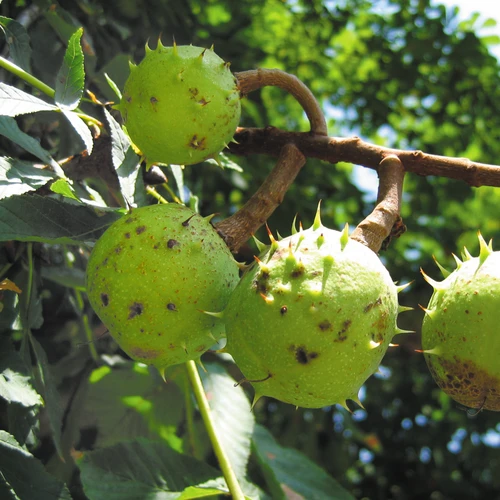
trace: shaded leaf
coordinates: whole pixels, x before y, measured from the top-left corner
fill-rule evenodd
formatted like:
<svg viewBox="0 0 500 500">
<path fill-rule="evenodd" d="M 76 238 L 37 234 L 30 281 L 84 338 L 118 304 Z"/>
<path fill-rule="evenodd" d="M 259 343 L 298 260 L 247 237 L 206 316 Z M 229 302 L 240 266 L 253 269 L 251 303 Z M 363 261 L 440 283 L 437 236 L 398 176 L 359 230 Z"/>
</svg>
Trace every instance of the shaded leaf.
<svg viewBox="0 0 500 500">
<path fill-rule="evenodd" d="M 123 198 L 129 206 L 141 206 L 146 203 L 144 186 L 140 168 L 141 161 L 138 155 L 134 152 L 129 139 L 122 129 L 120 125 L 106 109 L 104 109 L 109 126 L 112 140 L 112 159 L 113 165 L 117 173 Z"/>
<path fill-rule="evenodd" d="M 57 110 L 57 107 L 45 102 L 38 98 L 21 90 L 1 82 L 0 83 L 0 115 L 9 116 L 13 117 L 18 115 L 43 111 L 52 111 Z"/>
<path fill-rule="evenodd" d="M 100 447 L 109 446 L 127 439 L 133 439 L 137 437 L 160 438 L 168 442 L 171 447 L 180 451 L 182 444 L 182 439 L 177 436 L 177 427 L 183 418 L 184 397 L 175 383 L 165 383 L 159 376 L 154 377 L 145 365 L 130 362 L 114 368 L 106 366 L 94 370 L 89 379 L 88 396 L 86 407 L 93 410 L 88 415 L 97 424 L 98 432 L 96 446 Z"/>
<path fill-rule="evenodd" d="M 116 84 L 106 72 L 105 71 L 104 76 L 108 84 L 120 102 L 122 96 L 121 92 L 119 88 Z"/>
<path fill-rule="evenodd" d="M 72 110 L 77 107 L 83 94 L 84 86 L 84 57 L 80 42 L 83 32 L 83 28 L 80 28 L 73 33 L 68 42 L 63 61 L 56 78 L 55 95 L 55 102 L 62 108 Z"/>
<path fill-rule="evenodd" d="M 214 159 L 210 159 L 204 160 L 208 163 L 212 163 L 211 164 L 217 165 L 224 169 L 229 169 L 234 170 L 238 172 L 243 172 L 243 170 L 237 163 L 232 160 L 226 155 L 222 153 L 219 153 L 218 157 L 218 161 Z"/>
<path fill-rule="evenodd" d="M 177 185 L 180 200 L 184 203 L 189 200 L 189 196 L 186 196 L 186 192 L 184 182 L 183 168 L 180 165 L 170 164 L 170 167 Z"/>
<path fill-rule="evenodd" d="M 5 157 L 0 157 L 0 199 L 33 191 L 44 185 L 51 180 L 55 178 L 55 173 L 35 167 L 33 163 L 27 162 L 17 159 Z"/>
<path fill-rule="evenodd" d="M 93 138 L 90 130 L 86 123 L 75 113 L 68 110 L 62 109 L 61 111 L 66 118 L 68 120 L 83 142 L 88 154 L 91 155 L 93 148 Z"/>
<path fill-rule="evenodd" d="M 181 454 L 169 448 L 165 443 L 138 438 L 137 440 L 118 444 L 111 447 L 86 453 L 78 463 L 81 473 L 81 479 L 85 493 L 90 500 L 134 500 L 138 499 L 151 500 L 167 500 L 181 498 L 182 491 L 189 487 L 204 485 L 221 485 L 219 490 L 222 494 L 227 492 L 227 488 L 222 486 L 219 472 L 206 464 L 189 456 Z M 188 496 L 182 498 L 194 498 Z"/>
<path fill-rule="evenodd" d="M 0 241 L 16 240 L 21 241 L 34 241 L 52 243 L 80 244 L 84 242 L 96 241 L 111 224 L 122 215 L 117 211 L 108 211 L 99 216 L 96 210 L 86 206 L 71 204 L 52 198 L 33 195 L 22 195 L 0 200 Z"/>
<path fill-rule="evenodd" d="M 267 429 L 260 425 L 256 425 L 252 436 L 256 456 L 261 466 L 273 498 L 291 498 L 313 500 L 322 500 L 326 498 L 332 498 L 336 500 L 354 500 L 354 497 L 322 469 L 299 451 L 289 448 L 281 447 Z"/>
<path fill-rule="evenodd" d="M 51 436 L 54 442 L 58 454 L 62 457 L 61 438 L 62 432 L 63 410 L 59 393 L 57 389 L 56 383 L 51 371 L 45 350 L 33 336 L 31 336 L 31 344 L 35 354 L 38 371 L 39 389 L 43 396 L 50 426 L 52 430 Z"/>
<path fill-rule="evenodd" d="M 85 271 L 82 269 L 74 267 L 44 266 L 41 270 L 41 276 L 43 279 L 47 279 L 63 286 L 73 288 L 82 291 L 86 291 L 85 282 Z"/>
<path fill-rule="evenodd" d="M 6 116 L 0 116 L 0 134 L 11 140 L 38 158 L 43 162 L 51 166 L 56 174 L 60 177 L 65 177 L 61 167 L 41 145 L 37 140 L 20 130 L 14 118 Z"/>
<path fill-rule="evenodd" d="M 71 496 L 66 486 L 54 477 L 47 473 L 40 461 L 19 445 L 13 436 L 0 429 L 0 492 L 3 498 L 10 498 L 22 500 L 58 500 L 71 500 Z"/>
<path fill-rule="evenodd" d="M 0 26 L 4 32 L 9 49 L 10 57 L 14 63 L 29 73 L 31 71 L 30 66 L 31 53 L 30 40 L 29 36 L 22 24 L 12 19 L 0 15 Z"/>
</svg>

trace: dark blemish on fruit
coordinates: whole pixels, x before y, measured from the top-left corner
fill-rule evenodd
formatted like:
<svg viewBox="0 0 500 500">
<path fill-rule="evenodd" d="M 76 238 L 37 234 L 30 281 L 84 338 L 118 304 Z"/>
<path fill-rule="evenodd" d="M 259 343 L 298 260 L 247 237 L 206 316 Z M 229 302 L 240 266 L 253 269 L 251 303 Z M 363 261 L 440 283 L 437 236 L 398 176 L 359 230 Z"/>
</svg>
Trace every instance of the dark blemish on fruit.
<svg viewBox="0 0 500 500">
<path fill-rule="evenodd" d="M 378 306 L 382 304 L 382 299 L 379 297 L 377 300 L 372 303 L 368 304 L 364 309 L 363 312 L 367 313 L 368 312 L 373 308 Z"/>
<path fill-rule="evenodd" d="M 182 222 L 182 226 L 187 227 L 189 226 L 191 219 L 196 215 L 194 214 L 189 217 L 189 218 Z"/>
<path fill-rule="evenodd" d="M 142 225 L 144 226 L 138 226 L 135 231 L 137 235 L 141 234 L 146 231 L 146 226 Z"/>
<path fill-rule="evenodd" d="M 284 306 L 282 306 L 280 310 L 281 315 L 283 315 L 287 313 L 288 311 L 288 309 L 286 305 Z"/>
<path fill-rule="evenodd" d="M 303 266 L 302 266 L 295 269 L 291 272 L 291 277 L 293 278 L 297 278 L 303 275 L 305 270 Z"/>
<path fill-rule="evenodd" d="M 352 323 L 352 320 L 345 320 L 342 325 L 342 329 L 337 333 L 337 338 L 333 341 L 337 342 L 341 342 L 346 341 L 347 337 L 346 333 Z"/>
<path fill-rule="evenodd" d="M 100 297 L 101 299 L 102 305 L 106 307 L 109 303 L 109 298 L 108 294 L 104 293 L 101 293 Z"/>
<path fill-rule="evenodd" d="M 115 248 L 114 251 L 117 254 L 121 253 L 121 252 L 123 248 L 119 246 Z"/>
<path fill-rule="evenodd" d="M 137 316 L 142 314 L 144 308 L 143 304 L 138 302 L 135 302 L 129 306 L 129 312 L 128 319 L 132 319 Z"/>
<path fill-rule="evenodd" d="M 208 101 L 204 98 L 203 98 L 199 100 L 198 103 L 199 104 L 203 107 L 210 103 L 210 101 Z"/>
<path fill-rule="evenodd" d="M 195 350 L 195 352 L 201 352 L 205 350 L 206 348 L 206 346 L 205 345 L 202 345 L 198 346 Z"/>
<path fill-rule="evenodd" d="M 468 314 L 469 314 L 469 310 L 465 310 L 465 313 Z"/>
<path fill-rule="evenodd" d="M 124 221 L 127 223 L 131 223 L 135 221 L 135 218 L 133 217 L 129 217 Z"/>
<path fill-rule="evenodd" d="M 168 303 L 167 306 L 166 306 L 169 311 L 173 311 L 177 312 L 176 305 L 173 303 Z"/>
<path fill-rule="evenodd" d="M 128 103 L 132 102 L 132 97 L 128 95 L 123 96 L 125 97 L 125 99 Z"/>
<path fill-rule="evenodd" d="M 318 324 L 319 329 L 322 331 L 324 331 L 331 330 L 333 326 L 331 322 L 328 320 L 323 320 L 322 322 Z"/>
<path fill-rule="evenodd" d="M 130 239 L 131 235 L 129 232 L 125 233 L 124 235 L 126 239 Z"/>
<path fill-rule="evenodd" d="M 316 359 L 320 354 L 316 352 L 308 352 L 305 346 L 296 346 L 292 344 L 288 349 L 295 354 L 295 358 L 297 362 L 304 365 L 309 363 L 311 360 Z"/>
<path fill-rule="evenodd" d="M 206 137 L 198 138 L 198 136 L 194 135 L 191 139 L 188 145 L 188 147 L 189 147 L 196 150 L 202 150 L 206 149 Z"/>
<path fill-rule="evenodd" d="M 155 97 L 153 96 L 151 97 L 150 98 L 150 102 L 154 110 L 156 110 L 156 105 L 158 101 L 159 100 Z"/>
<path fill-rule="evenodd" d="M 199 92 L 198 88 L 194 87 L 192 87 L 188 89 L 188 90 L 192 96 L 193 99 L 197 96 Z"/>
<path fill-rule="evenodd" d="M 107 257 L 103 260 L 102 265 L 105 266 L 106 266 L 108 262 L 108 257 Z"/>
<path fill-rule="evenodd" d="M 167 247 L 171 249 L 172 248 L 179 245 L 179 242 L 177 240 L 173 239 L 169 239 L 167 242 Z"/>
</svg>

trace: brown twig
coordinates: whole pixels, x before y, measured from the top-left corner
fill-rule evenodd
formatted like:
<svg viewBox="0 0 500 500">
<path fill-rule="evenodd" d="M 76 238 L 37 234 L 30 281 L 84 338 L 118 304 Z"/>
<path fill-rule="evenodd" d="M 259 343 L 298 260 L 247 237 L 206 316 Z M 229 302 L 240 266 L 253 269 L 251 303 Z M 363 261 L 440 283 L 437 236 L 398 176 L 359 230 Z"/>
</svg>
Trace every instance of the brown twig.
<svg viewBox="0 0 500 500">
<path fill-rule="evenodd" d="M 485 186 L 493 186 L 500 187 L 500 166 L 478 163 L 465 158 L 456 158 L 427 154 L 420 151 L 407 151 L 383 147 L 366 142 L 357 137 L 347 138 L 325 137 L 308 133 L 283 131 L 273 127 L 261 128 L 238 128 L 235 138 L 237 144 L 231 143 L 229 152 L 239 155 L 262 154 L 277 156 L 285 143 L 293 142 L 304 155 L 309 158 L 317 158 L 331 163 L 346 162 L 377 170 L 380 163 L 386 156 L 393 155 L 398 157 L 402 163 L 406 172 L 410 172 L 424 176 L 438 176 L 461 180 L 474 187 Z"/>
<path fill-rule="evenodd" d="M 358 225 L 352 234 L 351 238 L 367 246 L 375 252 L 378 253 L 384 241 L 389 236 L 394 225 L 400 217 L 403 183 L 405 172 L 404 168 L 399 158 L 394 155 L 388 155 L 380 163 L 378 170 L 379 184 L 377 204 L 372 212 L 361 222 Z"/>
<path fill-rule="evenodd" d="M 276 86 L 288 92 L 297 100 L 304 110 L 310 122 L 311 128 L 311 133 L 321 136 L 327 136 L 327 124 L 323 112 L 316 99 L 308 87 L 295 76 L 277 69 L 256 69 L 237 73 L 235 75 L 238 81 L 238 86 L 242 96 L 265 86 Z"/>
<path fill-rule="evenodd" d="M 217 224 L 216 228 L 232 251 L 236 252 L 242 244 L 246 242 L 252 234 L 265 223 L 268 218 L 281 203 L 286 192 L 295 179 L 300 170 L 307 160 L 292 142 L 283 146 L 274 168 L 259 188 L 243 207 L 233 215 Z"/>
</svg>

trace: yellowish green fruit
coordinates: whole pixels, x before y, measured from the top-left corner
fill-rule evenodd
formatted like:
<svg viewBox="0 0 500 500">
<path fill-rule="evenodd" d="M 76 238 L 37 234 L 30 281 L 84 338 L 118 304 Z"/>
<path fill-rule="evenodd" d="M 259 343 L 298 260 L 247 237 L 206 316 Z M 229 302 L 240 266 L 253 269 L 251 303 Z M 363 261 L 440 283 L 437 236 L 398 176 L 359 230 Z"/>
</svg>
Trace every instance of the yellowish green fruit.
<svg viewBox="0 0 500 500">
<path fill-rule="evenodd" d="M 473 258 L 465 248 L 462 261 L 456 257 L 457 267 L 451 274 L 440 266 L 446 279 L 438 283 L 423 273 L 424 277 L 435 289 L 426 309 L 422 327 L 422 345 L 426 362 L 438 386 L 456 401 L 469 408 L 500 411 L 500 331 L 499 327 L 500 311 L 500 252 L 494 252 L 479 233 L 480 252 L 478 257 Z"/>
<path fill-rule="evenodd" d="M 162 371 L 167 366 L 198 358 L 221 338 L 224 333 L 223 325 L 217 319 L 201 312 L 225 307 L 231 293 L 239 279 L 239 268 L 231 253 L 209 221 L 184 206 L 172 203 L 135 209 L 111 225 L 97 242 L 91 254 L 87 269 L 87 293 L 92 306 L 121 348 L 133 359 L 155 366 Z"/>
<path fill-rule="evenodd" d="M 376 254 L 365 246 L 349 238 L 347 224 L 343 232 L 328 229 L 321 224 L 319 209 L 313 226 L 278 241 L 273 239 L 269 249 L 245 274 L 233 293 L 222 315 L 226 324 L 227 343 L 226 350 L 231 354 L 247 381 L 253 384 L 255 391 L 255 401 L 265 395 L 301 407 L 321 407 L 334 404 L 346 405 L 346 400 L 351 399 L 359 403 L 358 392 L 362 385 L 377 369 L 394 335 L 400 331 L 395 324 L 398 312 L 398 289 Z"/>
<path fill-rule="evenodd" d="M 156 50 L 152 50 L 146 45 L 146 55 L 138 66 L 132 65 L 130 75 L 125 84 L 122 99 L 118 107 L 131 140 L 146 158 L 148 164 L 156 163 L 189 165 L 216 157 L 232 139 L 239 122 L 241 109 L 236 79 L 225 62 L 211 49 L 192 46 L 182 46 L 164 47 L 159 40 Z"/>
</svg>

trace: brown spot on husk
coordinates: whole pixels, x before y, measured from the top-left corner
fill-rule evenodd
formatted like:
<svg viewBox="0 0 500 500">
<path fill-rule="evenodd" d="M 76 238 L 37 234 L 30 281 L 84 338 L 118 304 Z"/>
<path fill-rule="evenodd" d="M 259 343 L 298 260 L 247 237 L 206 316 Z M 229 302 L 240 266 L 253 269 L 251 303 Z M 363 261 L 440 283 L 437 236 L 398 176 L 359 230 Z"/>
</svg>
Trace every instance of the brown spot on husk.
<svg viewBox="0 0 500 500">
<path fill-rule="evenodd" d="M 105 293 L 101 293 L 100 297 L 103 306 L 108 306 L 109 302 L 109 298 L 108 294 Z"/>
<path fill-rule="evenodd" d="M 159 351 L 153 350 L 149 350 L 143 349 L 139 347 L 134 347 L 129 350 L 129 352 L 130 356 L 135 359 L 148 360 L 154 359 L 158 357 L 161 353 Z"/>
<path fill-rule="evenodd" d="M 368 312 L 375 307 L 377 307 L 381 305 L 382 303 L 382 299 L 379 297 L 378 299 L 364 307 L 363 312 L 366 313 Z"/>
<path fill-rule="evenodd" d="M 143 226 L 138 226 L 135 231 L 137 235 L 141 234 L 146 231 L 146 226 L 142 225 Z"/>
<path fill-rule="evenodd" d="M 173 239 L 169 239 L 167 242 L 167 246 L 169 249 L 174 248 L 174 247 L 179 245 L 180 244 L 177 240 Z"/>
<path fill-rule="evenodd" d="M 500 378 L 491 375 L 485 370 L 479 367 L 471 360 L 462 360 L 455 356 L 450 360 L 442 356 L 430 355 L 425 356 L 430 371 L 439 387 L 457 402 L 465 406 L 479 410 L 484 409 L 495 411 L 500 411 Z"/>
<path fill-rule="evenodd" d="M 318 324 L 319 329 L 322 331 L 326 331 L 331 330 L 333 326 L 331 322 L 328 320 L 326 319 L 324 320 Z"/>
<path fill-rule="evenodd" d="M 129 312 L 128 319 L 132 319 L 137 316 L 143 313 L 144 308 L 143 304 L 138 302 L 135 302 L 129 306 Z"/>
<path fill-rule="evenodd" d="M 342 342 L 346 340 L 347 339 L 347 335 L 346 333 L 352 323 L 352 320 L 348 319 L 350 320 L 345 320 L 342 325 L 342 329 L 341 330 L 337 332 L 337 338 L 333 340 L 335 341 L 333 342 Z"/>
</svg>

